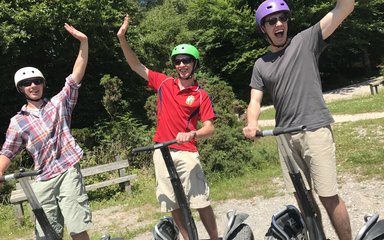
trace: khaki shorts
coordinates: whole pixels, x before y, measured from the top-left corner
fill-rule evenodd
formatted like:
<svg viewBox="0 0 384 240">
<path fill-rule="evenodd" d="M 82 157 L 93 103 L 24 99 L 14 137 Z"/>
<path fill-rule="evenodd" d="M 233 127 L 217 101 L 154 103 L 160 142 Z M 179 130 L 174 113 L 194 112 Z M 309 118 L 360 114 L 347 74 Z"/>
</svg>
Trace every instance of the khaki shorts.
<svg viewBox="0 0 384 240">
<path fill-rule="evenodd" d="M 58 234 L 59 236 L 63 237 L 64 223 L 65 222 L 68 232 L 73 235 L 86 231 L 92 226 L 91 211 L 88 203 L 88 199 L 79 166 L 79 164 L 75 164 L 75 165 L 62 174 L 48 180 L 36 182 L 32 184 L 33 189 L 51 224 Z M 45 239 L 41 227 L 36 220 L 36 227 L 35 229 L 36 239 Z"/>
<path fill-rule="evenodd" d="M 284 134 L 284 136 L 287 140 L 290 147 L 289 150 L 299 168 L 308 189 L 314 189 L 319 196 L 326 197 L 334 196 L 338 193 L 337 184 L 335 146 L 332 130 L 330 126 L 325 127 L 310 131 L 294 134 Z M 288 191 L 293 192 L 295 191 L 281 153 L 279 148 L 280 161 L 284 179 Z"/>
<path fill-rule="evenodd" d="M 184 189 L 187 199 L 189 200 L 190 208 L 197 209 L 208 207 L 210 205 L 209 196 L 209 188 L 199 160 L 199 156 L 198 152 L 179 151 L 171 149 L 171 155 L 177 172 Z M 179 208 L 170 179 L 167 169 L 160 150 L 158 149 L 154 151 L 153 159 L 155 167 L 157 190 L 156 192 L 157 198 L 161 206 L 161 212 L 168 212 Z"/>
</svg>

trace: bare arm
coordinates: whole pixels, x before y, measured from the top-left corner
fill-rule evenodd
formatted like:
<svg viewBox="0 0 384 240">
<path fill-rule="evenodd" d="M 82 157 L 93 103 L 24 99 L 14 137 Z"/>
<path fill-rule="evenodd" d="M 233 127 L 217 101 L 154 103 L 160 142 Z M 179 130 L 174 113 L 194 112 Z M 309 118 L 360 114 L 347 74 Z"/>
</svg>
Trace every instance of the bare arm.
<svg viewBox="0 0 384 240">
<path fill-rule="evenodd" d="M 262 91 L 256 89 L 252 89 L 251 91 L 251 95 L 249 104 L 247 110 L 247 126 L 243 128 L 243 133 L 245 137 L 253 139 L 256 137 L 256 131 L 259 130 L 258 120 L 261 112 L 261 103 L 263 95 Z"/>
<path fill-rule="evenodd" d="M 214 134 L 215 128 L 212 120 L 207 120 L 203 122 L 203 126 L 199 129 L 197 131 L 185 132 L 179 132 L 177 136 L 176 137 L 177 142 L 180 143 L 184 143 L 189 141 L 193 139 L 202 139 L 211 137 Z"/>
<path fill-rule="evenodd" d="M 83 33 L 79 31 L 72 26 L 66 23 L 65 22 L 64 28 L 74 37 L 80 41 L 80 46 L 78 55 L 73 68 L 72 76 L 73 80 L 79 83 L 81 82 L 84 76 L 88 60 L 88 37 Z"/>
<path fill-rule="evenodd" d="M 126 39 L 125 35 L 127 31 L 129 23 L 129 15 L 125 16 L 124 21 L 119 30 L 117 34 L 120 44 L 121 47 L 127 62 L 131 69 L 134 71 L 146 80 L 148 80 L 148 70 L 140 61 L 137 56 L 131 48 L 128 43 Z"/>
<path fill-rule="evenodd" d="M 320 21 L 320 27 L 322 31 L 322 35 L 324 40 L 328 38 L 347 17 L 347 16 L 351 14 L 354 8 L 355 1 L 353 0 L 338 0 L 334 9 L 324 16 Z"/>
<path fill-rule="evenodd" d="M 11 162 L 9 158 L 3 155 L 0 155 L 0 176 L 4 175 L 4 173 L 7 169 L 9 166 Z"/>
</svg>

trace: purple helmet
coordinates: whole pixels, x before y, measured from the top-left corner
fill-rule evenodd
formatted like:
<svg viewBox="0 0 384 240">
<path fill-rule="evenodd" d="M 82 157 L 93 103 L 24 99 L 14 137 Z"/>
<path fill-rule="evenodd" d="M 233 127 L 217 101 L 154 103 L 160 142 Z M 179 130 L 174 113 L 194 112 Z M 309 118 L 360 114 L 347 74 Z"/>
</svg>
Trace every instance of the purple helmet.
<svg viewBox="0 0 384 240">
<path fill-rule="evenodd" d="M 256 11 L 256 22 L 258 26 L 262 25 L 262 22 L 263 18 L 267 16 L 276 12 L 285 11 L 289 12 L 290 10 L 287 4 L 284 0 L 266 0 L 260 4 Z"/>
</svg>

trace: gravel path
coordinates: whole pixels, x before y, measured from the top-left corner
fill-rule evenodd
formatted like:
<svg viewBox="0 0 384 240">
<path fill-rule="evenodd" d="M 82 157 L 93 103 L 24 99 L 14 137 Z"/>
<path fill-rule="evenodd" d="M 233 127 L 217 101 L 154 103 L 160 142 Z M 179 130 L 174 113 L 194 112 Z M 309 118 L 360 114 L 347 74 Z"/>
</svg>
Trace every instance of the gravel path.
<svg viewBox="0 0 384 240">
<path fill-rule="evenodd" d="M 239 212 L 249 213 L 249 216 L 246 222 L 252 229 L 256 240 L 262 240 L 270 225 L 271 217 L 283 209 L 285 205 L 290 204 L 297 206 L 294 198 L 284 190 L 283 181 L 281 178 L 276 178 L 272 182 L 282 188 L 281 192 L 277 193 L 275 197 L 267 198 L 256 196 L 250 199 L 234 199 L 223 201 L 213 202 L 213 206 L 216 217 L 218 230 L 221 235 L 224 231 L 227 223 L 226 214 L 228 210 L 233 209 Z M 384 181 L 372 179 L 361 181 L 357 177 L 348 175 L 339 175 L 339 191 L 340 195 L 345 202 L 350 216 L 353 234 L 354 237 L 364 224 L 364 215 L 369 214 L 378 213 L 383 220 L 384 216 L 384 210 L 383 206 L 384 196 Z M 121 230 L 125 229 L 134 230 L 151 223 L 145 219 L 146 212 L 159 210 L 152 207 L 146 207 L 139 209 L 124 210 L 124 206 L 119 206 L 96 211 L 93 214 L 95 224 L 94 228 L 100 231 L 104 228 L 106 233 L 109 226 L 115 229 L 117 225 Z M 323 208 L 321 206 L 326 234 L 329 239 L 336 240 L 337 238 Z M 196 221 L 200 239 L 208 239 L 208 235 L 200 221 Z M 134 240 L 150 240 L 152 235 L 149 231 L 134 238 Z"/>
<path fill-rule="evenodd" d="M 258 196 L 251 199 L 243 200 L 232 199 L 226 201 L 214 202 L 213 206 L 217 221 L 219 233 L 223 233 L 227 223 L 226 212 L 231 209 L 235 209 L 238 212 L 244 212 L 250 215 L 246 221 L 252 228 L 256 239 L 262 239 L 270 225 L 271 217 L 282 209 L 287 204 L 297 205 L 292 195 L 285 192 L 282 179 L 278 178 L 273 180 L 275 185 L 281 185 L 281 192 L 274 197 L 266 199 Z M 363 220 L 365 214 L 379 213 L 381 218 L 384 218 L 384 210 L 383 206 L 384 194 L 384 182 L 373 179 L 361 181 L 355 176 L 345 175 L 339 176 L 339 183 L 340 195 L 345 202 L 350 215 L 353 233 L 354 237 L 365 222 Z M 151 207 L 146 207 L 139 209 L 135 209 L 128 211 L 124 211 L 124 206 L 117 207 L 100 210 L 94 212 L 94 217 L 95 229 L 107 229 L 108 225 L 119 226 L 120 230 L 125 228 L 133 230 L 151 223 L 144 219 L 147 211 L 159 211 Z M 325 101 L 327 102 L 344 98 L 351 98 L 357 96 L 370 94 L 370 90 L 367 82 L 366 82 L 329 92 L 324 94 Z M 372 118 L 384 118 L 384 112 L 372 113 L 352 115 L 338 115 L 334 116 L 336 122 L 351 121 Z M 328 219 L 327 215 L 323 211 L 323 219 L 325 223 L 325 230 L 328 238 L 333 239 L 337 239 Z M 208 236 L 201 222 L 197 221 L 196 223 L 199 230 L 199 237 L 207 240 Z M 133 239 L 135 240 L 151 239 L 151 233 L 144 233 Z M 269 126 L 275 125 L 273 121 L 266 121 L 262 123 Z M 383 91 L 382 85 L 378 91 Z"/>
</svg>

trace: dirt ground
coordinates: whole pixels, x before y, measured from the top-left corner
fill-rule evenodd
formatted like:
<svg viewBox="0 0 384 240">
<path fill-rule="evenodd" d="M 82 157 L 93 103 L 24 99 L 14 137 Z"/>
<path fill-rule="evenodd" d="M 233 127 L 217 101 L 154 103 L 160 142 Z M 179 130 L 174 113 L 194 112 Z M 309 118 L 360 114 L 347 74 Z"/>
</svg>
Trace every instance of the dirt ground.
<svg viewBox="0 0 384 240">
<path fill-rule="evenodd" d="M 219 233 L 223 233 L 227 223 L 226 212 L 231 209 L 235 209 L 238 212 L 244 212 L 250 214 L 246 221 L 251 227 L 254 233 L 255 239 L 263 239 L 266 232 L 270 224 L 272 215 L 283 209 L 284 205 L 291 204 L 296 205 L 294 198 L 289 194 L 285 192 L 282 179 L 276 178 L 274 182 L 281 185 L 281 191 L 277 196 L 267 199 L 256 196 L 252 199 L 242 200 L 233 199 L 225 201 L 213 202 L 213 206 L 217 221 Z M 349 213 L 353 232 L 353 236 L 355 236 L 364 223 L 364 216 L 367 214 L 377 213 L 384 219 L 384 209 L 382 203 L 384 199 L 384 182 L 373 179 L 362 181 L 355 176 L 345 175 L 339 176 L 339 183 L 340 195 L 345 202 Z M 93 212 L 93 217 L 95 225 L 95 229 L 107 231 L 108 226 L 119 226 L 120 230 L 126 228 L 132 230 L 142 227 L 150 223 L 145 218 L 145 211 L 156 211 L 160 210 L 149 207 L 124 211 L 124 206 L 109 208 Z M 333 91 L 323 94 L 326 102 L 344 98 L 350 98 L 359 95 L 366 95 L 371 93 L 367 82 L 366 82 Z M 384 112 L 379 113 L 334 116 L 336 122 L 372 118 L 384 118 Z M 337 239 L 332 227 L 325 213 L 323 211 L 323 217 L 325 224 L 325 230 L 328 238 L 333 239 Z M 201 222 L 196 222 L 199 232 L 199 237 L 207 240 L 208 236 Z M 151 233 L 145 233 L 133 239 L 136 240 L 151 239 Z M 379 87 L 379 91 L 384 91 L 383 87 Z M 266 125 L 271 126 L 269 121 Z"/>
<path fill-rule="evenodd" d="M 256 239 L 263 239 L 270 225 L 271 217 L 283 209 L 285 205 L 289 204 L 297 206 L 295 201 L 291 194 L 285 192 L 282 179 L 277 178 L 272 181 L 281 186 L 281 192 L 274 197 L 268 199 L 257 196 L 251 199 L 243 200 L 234 199 L 212 203 L 216 217 L 219 234 L 223 233 L 227 224 L 226 214 L 228 210 L 233 209 L 237 211 L 250 214 L 246 222 L 252 229 Z M 384 182 L 373 179 L 361 181 L 356 177 L 348 175 L 340 175 L 339 182 L 340 195 L 346 204 L 350 217 L 354 237 L 364 224 L 364 215 L 378 213 L 381 219 L 384 218 L 384 210 L 383 206 L 384 196 Z M 108 208 L 94 212 L 93 217 L 94 217 L 95 229 L 108 231 L 108 226 L 119 226 L 120 230 L 126 228 L 132 230 L 139 228 L 151 223 L 144 219 L 145 211 L 159 211 L 151 207 L 147 207 L 143 209 L 133 209 L 128 211 L 124 211 L 124 206 L 117 206 L 119 207 Z M 328 238 L 336 240 L 337 238 L 323 208 L 322 208 L 326 234 Z M 200 239 L 207 239 L 209 238 L 201 222 L 197 220 L 196 224 L 199 232 Z M 152 235 L 149 231 L 134 238 L 134 240 L 150 240 Z"/>
</svg>

